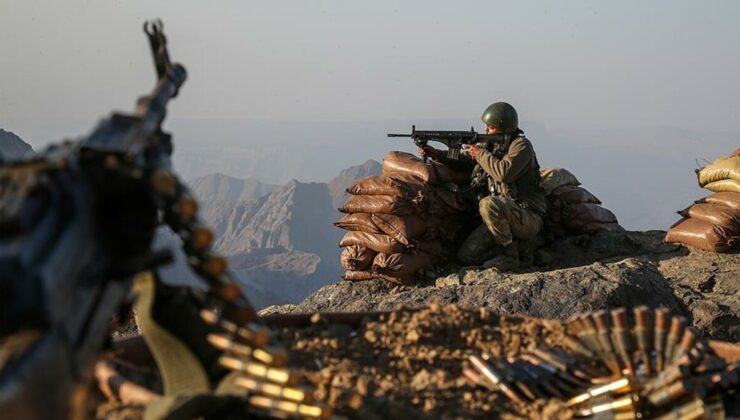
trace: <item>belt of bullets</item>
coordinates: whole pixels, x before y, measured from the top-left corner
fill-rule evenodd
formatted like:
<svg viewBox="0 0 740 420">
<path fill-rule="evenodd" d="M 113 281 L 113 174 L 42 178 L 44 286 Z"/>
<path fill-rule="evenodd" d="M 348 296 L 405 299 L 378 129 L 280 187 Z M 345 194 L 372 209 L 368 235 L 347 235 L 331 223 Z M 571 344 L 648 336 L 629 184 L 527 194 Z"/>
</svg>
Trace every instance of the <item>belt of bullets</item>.
<svg viewBox="0 0 740 420">
<path fill-rule="evenodd" d="M 164 220 L 181 239 L 189 264 L 209 286 L 209 290 L 220 310 L 201 310 L 201 319 L 222 331 L 207 336 L 208 342 L 223 353 L 218 362 L 231 371 L 238 372 L 233 383 L 243 390 L 248 409 L 251 413 L 268 418 L 329 419 L 333 411 L 327 406 L 314 401 L 312 389 L 300 386 L 302 375 L 299 371 L 287 368 L 287 352 L 275 342 L 270 329 L 259 324 L 256 312 L 242 295 L 241 288 L 229 272 L 226 258 L 215 253 L 212 249 L 214 233 L 198 220 L 198 204 L 186 187 L 170 171 L 160 170 L 151 175 L 151 181 L 158 199 L 165 202 Z"/>
<path fill-rule="evenodd" d="M 672 316 L 666 308 L 651 310 L 645 306 L 638 306 L 632 312 L 632 316 L 623 308 L 577 315 L 568 321 L 568 334 L 562 342 L 563 348 L 539 348 L 515 358 L 494 358 L 487 355 L 471 356 L 462 374 L 471 384 L 502 393 L 509 399 L 518 403 L 528 403 L 542 398 L 562 400 L 563 404 L 572 409 L 575 416 L 583 418 L 634 419 L 656 418 L 666 420 L 725 419 L 723 396 L 736 395 L 740 383 L 737 363 L 728 363 L 714 354 L 696 329 L 686 326 L 687 320 L 680 316 Z"/>
</svg>

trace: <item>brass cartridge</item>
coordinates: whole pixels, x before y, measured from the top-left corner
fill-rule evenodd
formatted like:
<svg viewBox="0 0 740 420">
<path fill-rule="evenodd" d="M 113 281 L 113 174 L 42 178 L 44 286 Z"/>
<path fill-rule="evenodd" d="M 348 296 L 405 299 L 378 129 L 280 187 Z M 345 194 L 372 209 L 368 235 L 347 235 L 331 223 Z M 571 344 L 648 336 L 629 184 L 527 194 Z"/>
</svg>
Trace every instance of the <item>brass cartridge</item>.
<svg viewBox="0 0 740 420">
<path fill-rule="evenodd" d="M 622 308 L 611 310 L 611 316 L 613 324 L 613 330 L 614 344 L 617 350 L 627 371 L 627 375 L 634 375 L 635 371 L 632 357 L 634 350 L 631 334 L 629 328 L 626 309 Z"/>
<path fill-rule="evenodd" d="M 510 399 L 516 402 L 523 402 L 524 398 L 516 391 L 515 391 L 511 385 L 505 382 L 503 375 L 494 368 L 476 356 L 470 355 L 469 360 L 475 369 L 479 372 L 493 385 L 497 387 Z"/>
<path fill-rule="evenodd" d="M 653 346 L 653 324 L 650 323 L 649 317 L 650 311 L 648 307 L 643 305 L 633 309 L 635 321 L 634 334 L 641 361 L 644 367 L 646 376 L 648 377 L 652 376 L 653 368 L 651 354 Z"/>
<path fill-rule="evenodd" d="M 656 371 L 660 372 L 664 369 L 665 360 L 664 356 L 665 350 L 665 338 L 669 323 L 670 313 L 668 309 L 664 308 L 659 308 L 655 310 L 654 347 L 656 354 Z"/>
<path fill-rule="evenodd" d="M 673 360 L 673 356 L 677 346 L 683 335 L 687 322 L 686 317 L 676 316 L 672 318 L 670 328 L 666 338 L 666 345 L 664 353 L 664 360 L 668 363 Z"/>
</svg>

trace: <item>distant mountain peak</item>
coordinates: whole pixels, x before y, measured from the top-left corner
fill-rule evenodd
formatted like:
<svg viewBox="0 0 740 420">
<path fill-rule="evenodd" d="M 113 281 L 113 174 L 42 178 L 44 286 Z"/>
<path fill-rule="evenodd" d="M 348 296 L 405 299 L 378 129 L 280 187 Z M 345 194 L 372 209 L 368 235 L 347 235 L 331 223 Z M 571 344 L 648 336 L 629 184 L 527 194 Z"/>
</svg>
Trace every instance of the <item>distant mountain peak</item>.
<svg viewBox="0 0 740 420">
<path fill-rule="evenodd" d="M 334 208 L 338 207 L 346 200 L 346 194 L 345 190 L 351 185 L 361 179 L 371 176 L 379 176 L 382 172 L 382 165 L 378 162 L 372 159 L 366 161 L 362 164 L 349 167 L 343 170 L 334 178 L 329 183 L 329 189 L 332 196 L 332 204 Z"/>
<path fill-rule="evenodd" d="M 0 128 L 0 161 L 7 159 L 15 159 L 33 153 L 32 147 L 27 143 L 22 140 L 19 136 L 12 132 Z"/>
</svg>

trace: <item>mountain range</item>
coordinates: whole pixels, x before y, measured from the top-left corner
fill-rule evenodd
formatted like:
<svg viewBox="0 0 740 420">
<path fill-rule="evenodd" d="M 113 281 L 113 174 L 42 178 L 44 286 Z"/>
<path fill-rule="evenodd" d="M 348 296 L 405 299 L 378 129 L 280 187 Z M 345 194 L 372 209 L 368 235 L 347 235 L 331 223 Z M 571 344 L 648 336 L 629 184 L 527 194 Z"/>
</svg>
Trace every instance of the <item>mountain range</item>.
<svg viewBox="0 0 740 420">
<path fill-rule="evenodd" d="M 338 243 L 343 233 L 331 224 L 341 216 L 336 209 L 346 198 L 345 189 L 360 178 L 381 174 L 381 165 L 376 161 L 370 160 L 360 165 L 353 166 L 342 171 L 328 183 L 304 183 L 293 179 L 284 185 L 265 184 L 252 180 L 243 180 L 221 174 L 212 174 L 197 178 L 188 183 L 201 204 L 200 215 L 216 234 L 215 250 L 229 257 L 231 269 L 245 287 L 252 303 L 258 307 L 276 304 L 298 302 L 322 286 L 336 282 L 341 275 Z M 175 265 L 162 271 L 163 277 L 169 282 L 190 284 L 197 281 L 184 266 L 184 256 L 180 255 Z M 162 230 L 157 237 L 157 245 L 177 245 L 177 237 Z"/>
</svg>

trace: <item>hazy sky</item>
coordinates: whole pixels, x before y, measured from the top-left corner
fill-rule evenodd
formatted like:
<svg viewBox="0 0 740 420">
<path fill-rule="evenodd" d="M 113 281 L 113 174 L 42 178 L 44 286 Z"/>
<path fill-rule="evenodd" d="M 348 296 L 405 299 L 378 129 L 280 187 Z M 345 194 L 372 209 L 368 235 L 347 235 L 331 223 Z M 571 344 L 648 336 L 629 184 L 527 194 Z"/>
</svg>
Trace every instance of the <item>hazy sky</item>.
<svg viewBox="0 0 740 420">
<path fill-rule="evenodd" d="M 537 121 L 551 127 L 611 128 L 621 126 L 664 125 L 695 129 L 740 130 L 740 33 L 738 1 L 531 1 L 505 2 L 483 1 L 216 1 L 0 0 L 0 126 L 17 132 L 37 146 L 50 139 L 33 138 L 42 126 L 57 126 L 75 130 L 58 136 L 86 133 L 96 119 L 114 108 L 130 110 L 136 96 L 152 87 L 154 73 L 141 24 L 146 18 L 163 18 L 172 57 L 186 65 L 191 78 L 170 111 L 174 118 L 220 118 L 319 121 L 477 117 L 488 103 L 499 99 L 513 102 L 523 119 Z"/>
</svg>

